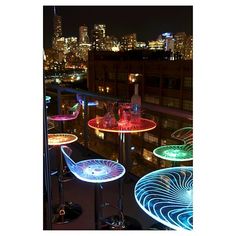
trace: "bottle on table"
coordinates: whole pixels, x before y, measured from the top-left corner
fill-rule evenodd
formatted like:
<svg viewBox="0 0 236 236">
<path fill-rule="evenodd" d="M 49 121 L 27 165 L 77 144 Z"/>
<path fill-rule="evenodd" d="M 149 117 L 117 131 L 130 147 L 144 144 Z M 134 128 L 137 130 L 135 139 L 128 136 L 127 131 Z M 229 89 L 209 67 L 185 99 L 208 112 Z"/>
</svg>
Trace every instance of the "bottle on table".
<svg viewBox="0 0 236 236">
<path fill-rule="evenodd" d="M 138 84 L 135 84 L 135 87 L 133 96 L 131 98 L 131 111 L 132 109 L 131 115 L 132 113 L 131 121 L 135 123 L 139 123 L 140 122 L 141 114 L 141 98 L 138 93 Z"/>
</svg>

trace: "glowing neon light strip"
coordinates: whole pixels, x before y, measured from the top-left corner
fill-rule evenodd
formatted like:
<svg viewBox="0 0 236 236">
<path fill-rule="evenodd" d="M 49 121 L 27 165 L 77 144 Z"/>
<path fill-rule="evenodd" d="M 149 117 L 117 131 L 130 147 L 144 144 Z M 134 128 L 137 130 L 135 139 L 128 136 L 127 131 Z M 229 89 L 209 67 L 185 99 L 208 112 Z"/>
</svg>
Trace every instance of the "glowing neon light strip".
<svg viewBox="0 0 236 236">
<path fill-rule="evenodd" d="M 169 227 L 177 230 L 181 229 L 192 230 L 193 226 L 193 214 L 192 197 L 193 171 L 192 167 L 174 167 L 172 168 L 167 168 L 155 171 L 148 174 L 143 177 L 136 183 L 134 192 L 135 198 L 139 206 L 150 216 L 154 219 L 163 224 Z"/>
<path fill-rule="evenodd" d="M 88 160 L 77 162 L 75 168 L 74 166 L 73 171 L 72 173 L 79 179 L 86 182 L 97 183 L 101 183 L 113 181 L 122 177 L 125 173 L 125 168 L 120 164 L 116 162 L 110 160 L 100 159 L 90 159 L 92 160 Z"/>
<path fill-rule="evenodd" d="M 184 145 L 164 145 L 166 146 L 161 146 L 155 149 L 154 148 L 153 154 L 158 157 L 165 160 L 174 161 L 189 161 L 193 159 L 193 154 L 192 150 L 188 149 L 188 146 Z"/>
</svg>

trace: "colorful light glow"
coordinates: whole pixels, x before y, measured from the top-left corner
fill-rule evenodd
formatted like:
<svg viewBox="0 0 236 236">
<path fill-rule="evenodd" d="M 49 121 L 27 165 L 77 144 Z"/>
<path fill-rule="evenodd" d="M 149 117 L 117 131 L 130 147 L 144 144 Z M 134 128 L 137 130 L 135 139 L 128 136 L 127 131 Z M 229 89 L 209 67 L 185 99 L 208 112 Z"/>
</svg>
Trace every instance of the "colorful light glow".
<svg viewBox="0 0 236 236">
<path fill-rule="evenodd" d="M 67 114 L 57 115 L 49 116 L 48 118 L 49 120 L 58 121 L 67 121 L 76 119 L 78 116 L 80 111 L 80 107 L 78 102 L 77 104 L 76 104 L 71 108 L 68 110 L 71 112 L 73 112 L 73 114 Z"/>
<path fill-rule="evenodd" d="M 101 131 L 111 132 L 118 133 L 130 133 L 143 132 L 154 129 L 156 127 L 156 123 L 154 121 L 142 118 L 140 119 L 140 123 L 129 123 L 129 125 L 125 126 L 117 126 L 110 128 L 110 127 L 108 128 L 104 127 L 102 121 L 102 117 L 99 122 L 98 122 L 96 118 L 95 118 L 88 121 L 88 126 L 94 129 L 97 129 Z"/>
<path fill-rule="evenodd" d="M 98 105 L 98 101 L 88 101 L 87 105 L 90 106 L 97 106 Z M 84 102 L 85 101 L 81 100 L 80 104 L 84 107 Z"/>
<path fill-rule="evenodd" d="M 46 96 L 45 99 L 46 99 L 46 103 L 50 103 L 51 97 L 50 96 Z"/>
<path fill-rule="evenodd" d="M 57 133 L 53 134 L 48 134 L 48 145 L 56 146 L 60 145 L 67 144 L 77 141 L 78 137 L 72 134 L 62 133 Z"/>
<path fill-rule="evenodd" d="M 75 96 L 77 97 L 77 101 L 84 107 L 85 103 L 81 96 L 78 94 Z M 98 105 L 98 101 L 87 101 L 87 105 L 90 106 L 97 106 Z"/>
<path fill-rule="evenodd" d="M 118 179 L 122 177 L 125 173 L 125 168 L 120 164 L 114 161 L 102 159 L 92 159 L 88 160 L 80 161 L 71 165 L 71 162 L 67 162 L 72 173 L 79 179 L 86 182 L 97 183 L 101 183 L 113 181 Z M 63 153 L 64 155 L 68 155 L 64 152 Z"/>
<path fill-rule="evenodd" d="M 165 160 L 174 161 L 189 161 L 193 159 L 193 152 L 187 148 L 189 146 L 183 145 L 164 145 L 166 146 L 161 146 L 155 149 L 154 148 L 153 154 L 158 157 Z"/>
<path fill-rule="evenodd" d="M 171 168 L 167 168 L 151 172 L 143 177 L 136 183 L 134 192 L 135 198 L 139 206 L 150 216 L 154 219 L 163 224 L 169 227 L 177 230 L 181 229 L 192 230 L 193 226 L 193 216 L 192 195 L 193 171 L 192 167 L 175 167 Z"/>
</svg>

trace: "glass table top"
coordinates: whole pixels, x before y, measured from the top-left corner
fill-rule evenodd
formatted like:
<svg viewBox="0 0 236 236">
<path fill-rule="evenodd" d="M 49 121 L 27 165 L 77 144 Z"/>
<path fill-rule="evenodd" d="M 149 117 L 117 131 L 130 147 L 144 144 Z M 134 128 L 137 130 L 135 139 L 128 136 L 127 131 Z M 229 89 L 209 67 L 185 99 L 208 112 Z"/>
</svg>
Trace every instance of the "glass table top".
<svg viewBox="0 0 236 236">
<path fill-rule="evenodd" d="M 122 127 L 118 125 L 113 127 L 108 127 L 110 128 L 104 127 L 104 126 L 102 122 L 102 117 L 98 118 L 94 118 L 88 121 L 88 126 L 92 128 L 101 130 L 102 131 L 120 133 L 128 133 L 143 132 L 154 129 L 156 127 L 156 123 L 153 121 L 148 119 L 142 118 L 140 118 L 140 123 L 134 123 L 130 122 L 130 124 Z"/>
<path fill-rule="evenodd" d="M 173 229 L 180 230 L 178 229 L 192 230 L 193 226 L 193 212 L 192 197 L 193 171 L 192 167 L 174 167 L 170 168 L 167 168 L 154 171 L 148 174 L 143 177 L 136 183 L 134 192 L 135 198 L 139 206 L 150 216 L 157 221 Z"/>
<path fill-rule="evenodd" d="M 52 145 L 52 146 L 67 144 L 77 141 L 78 137 L 76 135 L 64 133 L 57 133 L 53 134 L 48 134 L 48 145 Z"/>
<path fill-rule="evenodd" d="M 153 154 L 158 157 L 165 160 L 174 161 L 189 161 L 193 159 L 193 153 L 192 149 L 189 149 L 188 146 L 184 145 L 164 145 L 166 146 L 161 146 L 153 150 Z"/>
</svg>

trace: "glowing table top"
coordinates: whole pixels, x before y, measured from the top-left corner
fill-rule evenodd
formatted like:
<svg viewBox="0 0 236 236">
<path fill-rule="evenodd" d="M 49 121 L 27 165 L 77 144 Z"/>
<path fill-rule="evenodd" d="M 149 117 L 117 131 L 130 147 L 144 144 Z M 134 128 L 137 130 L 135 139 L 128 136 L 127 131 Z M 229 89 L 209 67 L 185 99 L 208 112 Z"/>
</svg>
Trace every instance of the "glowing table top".
<svg viewBox="0 0 236 236">
<path fill-rule="evenodd" d="M 78 137 L 72 134 L 62 133 L 57 133 L 55 134 L 48 134 L 48 145 L 57 146 L 65 144 L 68 144 L 74 142 L 78 139 Z"/>
<path fill-rule="evenodd" d="M 164 145 L 166 146 L 161 146 L 153 150 L 153 154 L 159 158 L 171 161 L 189 161 L 193 159 L 193 154 L 192 150 L 188 149 L 186 145 Z"/>
<path fill-rule="evenodd" d="M 78 115 L 79 111 L 79 110 L 77 111 L 79 105 L 78 103 L 74 105 L 70 110 L 72 112 L 78 112 L 75 114 L 62 114 L 50 116 L 48 118 L 49 120 L 58 121 L 67 121 L 76 119 Z"/>
<path fill-rule="evenodd" d="M 79 179 L 86 182 L 97 183 L 101 183 L 113 181 L 118 179 L 122 177 L 125 173 L 125 168 L 120 164 L 114 161 L 102 159 L 89 159 L 91 160 L 86 160 L 77 162 L 73 172 L 74 175 Z"/>
<path fill-rule="evenodd" d="M 136 183 L 134 192 L 136 201 L 141 208 L 150 216 L 154 219 L 163 224 L 169 227 L 177 230 L 181 229 L 192 230 L 193 226 L 193 216 L 192 195 L 193 171 L 192 167 L 173 167 L 154 171 L 148 174 L 143 177 Z"/>
<path fill-rule="evenodd" d="M 130 123 L 130 125 L 125 127 L 115 126 L 116 127 L 107 128 L 103 126 L 102 122 L 98 122 L 96 118 L 94 118 L 88 121 L 88 126 L 94 129 L 97 129 L 101 131 L 111 132 L 120 133 L 128 133 L 143 132 L 151 130 L 155 128 L 156 127 L 156 123 L 153 121 L 148 119 L 142 118 L 140 118 L 140 123 L 136 124 L 138 123 L 134 124 Z"/>
</svg>

